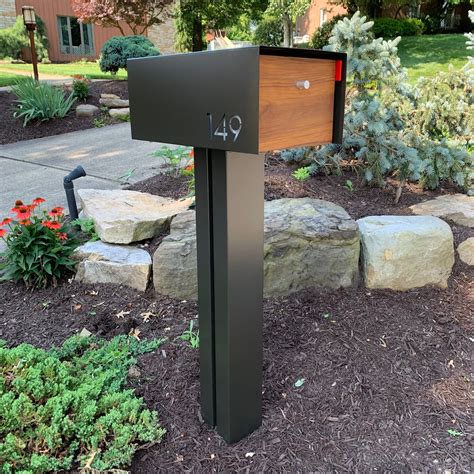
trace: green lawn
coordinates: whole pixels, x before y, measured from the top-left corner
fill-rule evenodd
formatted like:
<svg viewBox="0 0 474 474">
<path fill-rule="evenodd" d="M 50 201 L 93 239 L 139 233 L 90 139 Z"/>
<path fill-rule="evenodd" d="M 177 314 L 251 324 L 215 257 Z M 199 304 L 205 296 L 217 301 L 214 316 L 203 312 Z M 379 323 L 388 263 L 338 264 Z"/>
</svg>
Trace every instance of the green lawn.
<svg viewBox="0 0 474 474">
<path fill-rule="evenodd" d="M 41 80 L 41 74 L 65 76 L 70 76 L 78 74 L 87 76 L 92 79 L 125 79 L 127 75 L 126 71 L 121 70 L 115 75 L 102 73 L 97 63 L 93 62 L 73 62 L 75 63 L 53 64 L 39 64 L 38 66 L 40 78 Z M 31 64 L 13 64 L 4 62 L 0 62 L 0 73 L 4 73 L 7 71 L 31 71 L 32 68 Z"/>
<path fill-rule="evenodd" d="M 24 76 L 16 75 L 16 74 L 6 71 L 4 71 L 0 70 L 0 87 L 8 86 L 13 84 L 16 80 L 22 80 L 26 77 Z"/>
<path fill-rule="evenodd" d="M 444 34 L 440 35 L 427 35 L 408 37 L 403 37 L 398 46 L 399 54 L 402 65 L 408 69 L 408 74 L 410 82 L 414 82 L 421 76 L 429 77 L 435 75 L 441 71 L 447 71 L 450 63 L 455 69 L 460 69 L 467 61 L 468 52 L 465 45 L 466 39 L 463 34 Z"/>
</svg>

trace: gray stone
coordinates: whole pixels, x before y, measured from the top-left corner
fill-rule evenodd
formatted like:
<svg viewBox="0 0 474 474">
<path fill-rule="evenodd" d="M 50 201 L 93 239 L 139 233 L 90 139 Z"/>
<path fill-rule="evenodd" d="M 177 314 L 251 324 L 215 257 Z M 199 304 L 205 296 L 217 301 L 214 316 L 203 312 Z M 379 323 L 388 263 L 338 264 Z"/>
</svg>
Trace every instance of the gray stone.
<svg viewBox="0 0 474 474">
<path fill-rule="evenodd" d="M 129 106 L 129 100 L 127 100 L 121 99 L 117 96 L 113 97 L 102 97 L 98 100 L 101 105 L 111 109 L 124 108 L 128 108 Z"/>
<path fill-rule="evenodd" d="M 454 261 L 453 235 L 450 226 L 439 218 L 428 216 L 372 216 L 358 220 L 362 249 L 362 260 L 365 283 L 368 288 L 387 288 L 401 291 L 431 285 L 446 288 Z"/>
<path fill-rule="evenodd" d="M 90 104 L 81 104 L 76 107 L 76 115 L 79 117 L 91 117 L 100 110 L 97 106 Z"/>
<path fill-rule="evenodd" d="M 471 237 L 460 243 L 457 249 L 458 254 L 460 259 L 465 263 L 471 266 L 474 266 L 474 237 Z"/>
<path fill-rule="evenodd" d="M 151 238 L 168 228 L 171 220 L 175 215 L 188 209 L 193 199 L 175 200 L 140 192 L 124 190 L 105 190 L 83 189 L 78 191 L 84 217 L 93 218 L 98 235 L 103 242 L 126 244 Z"/>
<path fill-rule="evenodd" d="M 282 199 L 265 203 L 264 292 L 266 297 L 286 295 L 304 288 L 315 287 L 339 288 L 353 285 L 357 280 L 360 243 L 357 226 L 344 209 L 330 202 L 305 198 L 303 199 Z M 195 214 L 190 211 L 177 216 L 172 222 L 170 235 L 165 237 L 154 255 L 153 270 L 155 288 L 159 293 L 179 298 L 192 299 L 197 297 L 197 273 Z"/>
<path fill-rule="evenodd" d="M 440 196 L 432 200 L 413 205 L 410 208 L 414 214 L 421 215 L 430 215 L 450 220 L 458 224 L 470 227 L 474 227 L 474 196 L 470 196 L 463 194 L 456 194 L 452 195 L 448 195 Z"/>
<path fill-rule="evenodd" d="M 74 259 L 78 261 L 76 276 L 76 280 L 86 283 L 110 283 L 123 285 L 131 287 L 141 291 L 145 291 L 148 283 L 151 269 L 151 258 L 147 251 L 128 246 L 111 245 L 99 241 L 95 242 L 89 242 L 77 248 L 73 255 Z"/>
<path fill-rule="evenodd" d="M 128 108 L 112 108 L 114 109 L 109 109 L 109 115 L 113 118 L 125 120 L 129 120 L 128 119 L 130 115 L 130 109 Z"/>
</svg>

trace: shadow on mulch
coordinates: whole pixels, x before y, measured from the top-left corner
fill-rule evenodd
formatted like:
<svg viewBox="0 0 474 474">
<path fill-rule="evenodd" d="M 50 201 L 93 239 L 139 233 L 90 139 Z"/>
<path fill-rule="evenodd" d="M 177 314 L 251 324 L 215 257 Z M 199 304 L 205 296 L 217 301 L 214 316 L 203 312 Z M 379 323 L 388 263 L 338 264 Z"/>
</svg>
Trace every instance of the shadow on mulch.
<svg viewBox="0 0 474 474">
<path fill-rule="evenodd" d="M 31 123 L 23 128 L 23 121 L 13 117 L 16 96 L 10 92 L 0 92 L 0 123 L 2 124 L 0 128 L 0 144 L 6 144 L 26 140 L 56 135 L 85 129 L 94 128 L 93 121 L 95 117 L 100 117 L 104 118 L 104 125 L 113 124 L 121 122 L 98 113 L 94 118 L 85 117 L 77 117 L 75 114 L 75 106 L 81 104 L 91 104 L 99 106 L 100 93 L 112 93 L 117 95 L 124 99 L 128 99 L 128 90 L 127 81 L 100 81 L 90 83 L 90 95 L 85 102 L 79 101 L 73 106 L 69 115 L 62 119 L 58 119 L 42 122 Z"/>
</svg>

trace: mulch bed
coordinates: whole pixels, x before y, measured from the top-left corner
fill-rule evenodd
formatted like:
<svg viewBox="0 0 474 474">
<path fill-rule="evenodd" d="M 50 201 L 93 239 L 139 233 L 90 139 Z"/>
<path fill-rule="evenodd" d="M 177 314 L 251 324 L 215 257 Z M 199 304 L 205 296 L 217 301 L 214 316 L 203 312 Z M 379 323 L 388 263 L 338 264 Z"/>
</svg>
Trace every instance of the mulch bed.
<svg viewBox="0 0 474 474">
<path fill-rule="evenodd" d="M 267 299 L 264 304 L 264 358 L 263 425 L 248 438 L 232 446 L 226 445 L 218 435 L 199 420 L 199 353 L 177 338 L 198 314 L 195 302 L 179 301 L 157 295 L 150 289 L 144 293 L 117 286 L 64 283 L 57 288 L 29 292 L 19 285 L 5 283 L 0 285 L 0 337 L 12 345 L 27 341 L 43 348 L 58 344 L 85 327 L 94 334 L 108 338 L 138 330 L 141 338 L 168 336 L 169 340 L 157 352 L 142 356 L 138 365 L 140 376 L 129 381 L 149 407 L 157 410 L 167 434 L 162 444 L 137 452 L 131 468 L 134 473 L 179 472 L 413 472 L 470 472 L 474 469 L 472 417 L 473 393 L 471 353 L 474 324 L 474 271 L 457 260 L 447 290 L 427 288 L 400 293 L 386 290 L 369 290 L 363 287 L 338 290 L 304 290 L 288 297 Z M 270 199 L 299 195 L 327 199 L 340 204 L 355 218 L 373 214 L 408 214 L 407 206 L 450 190 L 426 193 L 412 186 L 404 192 L 399 206 L 393 203 L 394 188 L 389 185 L 385 190 L 362 188 L 356 176 L 318 177 L 299 183 L 289 177 L 291 170 L 268 160 L 265 196 Z M 132 188 L 178 197 L 177 188 L 186 193 L 185 180 L 155 177 Z M 474 234 L 472 229 L 454 226 L 456 242 Z M 355 191 L 351 192 L 343 186 L 347 178 L 353 181 Z M 300 377 L 305 379 L 304 385 L 297 389 L 294 384 Z M 154 313 L 147 322 L 146 313 Z M 118 318 L 121 311 L 130 313 Z"/>
<path fill-rule="evenodd" d="M 93 118 L 81 117 L 76 117 L 74 105 L 70 114 L 63 119 L 57 119 L 44 122 L 31 123 L 23 128 L 23 121 L 13 117 L 16 97 L 12 92 L 0 92 L 0 93 L 0 122 L 2 125 L 0 128 L 0 144 L 6 144 L 26 140 L 45 137 L 75 131 L 94 128 L 93 122 Z M 77 104 L 82 103 L 93 104 L 99 106 L 100 93 L 110 93 L 118 95 L 123 99 L 128 99 L 128 94 L 127 81 L 100 81 L 90 83 L 90 97 L 84 102 L 77 102 Z M 111 118 L 107 115 L 100 113 L 94 118 L 99 117 L 104 118 L 104 124 L 107 125 L 121 122 Z"/>
</svg>

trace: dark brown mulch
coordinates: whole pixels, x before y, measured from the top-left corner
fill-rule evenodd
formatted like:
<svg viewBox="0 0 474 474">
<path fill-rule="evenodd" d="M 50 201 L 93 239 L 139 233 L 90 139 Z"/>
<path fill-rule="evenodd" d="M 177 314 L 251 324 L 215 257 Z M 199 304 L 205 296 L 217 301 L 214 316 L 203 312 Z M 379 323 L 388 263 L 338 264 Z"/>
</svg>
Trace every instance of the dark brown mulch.
<svg viewBox="0 0 474 474">
<path fill-rule="evenodd" d="M 129 381 L 149 407 L 157 410 L 167 434 L 162 444 L 137 452 L 132 465 L 132 473 L 181 472 L 413 472 L 470 472 L 474 471 L 472 413 L 474 407 L 471 351 L 474 334 L 474 270 L 457 260 L 447 289 L 426 288 L 401 293 L 357 288 L 338 290 L 305 290 L 287 297 L 267 299 L 264 304 L 264 364 L 263 421 L 262 427 L 246 439 L 232 446 L 226 445 L 214 431 L 199 421 L 199 353 L 177 338 L 197 315 L 197 304 L 158 296 L 150 289 L 145 293 L 110 285 L 61 284 L 58 288 L 29 292 L 20 286 L 9 283 L 0 284 L 0 336 L 11 346 L 25 341 L 45 348 L 62 342 L 85 327 L 94 334 L 108 338 L 138 330 L 141 338 L 168 337 L 168 341 L 156 352 L 142 356 L 139 361 L 140 378 Z M 266 199 L 310 196 L 338 202 L 355 218 L 376 214 L 409 214 L 408 205 L 452 190 L 426 192 L 412 186 L 406 190 L 399 205 L 393 203 L 394 188 L 390 186 L 383 190 L 362 188 L 355 174 L 338 177 L 319 177 L 300 183 L 290 177 L 291 170 L 270 161 L 266 170 Z M 134 189 L 177 198 L 187 193 L 185 180 L 160 176 L 134 185 Z M 473 234 L 474 230 L 453 225 L 456 243 Z M 353 181 L 356 190 L 351 192 L 343 186 L 347 178 Z M 301 389 L 293 386 L 300 377 L 306 379 Z M 160 236 L 147 244 L 149 249 L 164 236 Z"/>
<path fill-rule="evenodd" d="M 15 105 L 16 96 L 10 92 L 0 92 L 0 144 L 4 144 L 37 138 L 40 138 L 75 131 L 93 128 L 93 119 L 85 117 L 75 117 L 75 106 L 69 115 L 62 119 L 57 119 L 44 122 L 29 123 L 25 128 L 21 120 L 13 118 L 13 112 Z M 90 97 L 84 102 L 77 102 L 91 104 L 99 106 L 100 93 L 112 93 L 118 95 L 124 99 L 128 99 L 128 90 L 127 81 L 97 81 L 90 84 Z M 120 122 L 113 119 L 103 114 L 100 114 L 96 117 L 102 117 L 106 125 Z"/>
<path fill-rule="evenodd" d="M 142 338 L 167 336 L 169 340 L 160 351 L 143 356 L 139 362 L 140 378 L 131 382 L 150 407 L 158 410 L 167 434 L 163 443 L 135 455 L 132 467 L 134 473 L 177 472 L 262 472 L 349 472 L 374 470 L 397 472 L 451 470 L 458 472 L 472 472 L 472 403 L 470 373 L 470 344 L 468 327 L 472 322 L 473 271 L 458 263 L 448 290 L 426 289 L 401 293 L 360 289 L 303 291 L 289 297 L 265 300 L 263 426 L 249 438 L 229 447 L 214 432 L 199 421 L 198 352 L 176 338 L 198 314 L 195 303 L 172 300 L 149 291 L 144 294 L 127 288 L 105 285 L 62 284 L 58 288 L 27 292 L 20 286 L 5 283 L 0 285 L 0 337 L 12 345 L 27 341 L 43 348 L 58 344 L 84 327 L 95 334 L 108 338 L 138 329 Z M 305 384 L 299 390 L 293 386 L 298 378 L 305 378 Z M 143 313 L 156 314 L 145 323 Z M 450 436 L 448 429 L 459 431 L 460 436 Z M 120 311 L 131 312 L 120 319 Z"/>
</svg>

